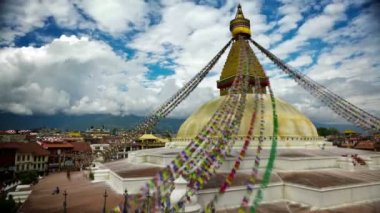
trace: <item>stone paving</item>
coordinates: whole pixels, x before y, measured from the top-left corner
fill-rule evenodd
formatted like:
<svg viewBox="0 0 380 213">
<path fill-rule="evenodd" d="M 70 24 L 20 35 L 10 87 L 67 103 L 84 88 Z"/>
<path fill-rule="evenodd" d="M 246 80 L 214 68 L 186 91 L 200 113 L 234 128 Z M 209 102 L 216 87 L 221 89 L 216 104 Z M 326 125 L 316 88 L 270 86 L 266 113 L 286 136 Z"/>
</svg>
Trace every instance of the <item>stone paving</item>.
<svg viewBox="0 0 380 213">
<path fill-rule="evenodd" d="M 85 177 L 83 172 L 72 172 L 68 180 L 66 173 L 61 173 L 51 174 L 39 181 L 40 182 L 32 187 L 32 193 L 24 204 L 19 213 L 40 213 L 45 212 L 54 213 L 56 212 L 63 213 L 63 204 L 64 198 L 63 193 L 65 189 L 67 192 L 67 212 L 81 212 L 85 213 L 89 212 L 102 212 L 104 199 L 103 195 L 106 189 L 108 196 L 106 202 L 107 210 L 123 203 L 123 195 L 120 195 L 115 192 L 103 182 L 99 183 L 92 183 Z M 52 195 L 53 190 L 58 186 L 61 189 L 59 194 Z"/>
</svg>

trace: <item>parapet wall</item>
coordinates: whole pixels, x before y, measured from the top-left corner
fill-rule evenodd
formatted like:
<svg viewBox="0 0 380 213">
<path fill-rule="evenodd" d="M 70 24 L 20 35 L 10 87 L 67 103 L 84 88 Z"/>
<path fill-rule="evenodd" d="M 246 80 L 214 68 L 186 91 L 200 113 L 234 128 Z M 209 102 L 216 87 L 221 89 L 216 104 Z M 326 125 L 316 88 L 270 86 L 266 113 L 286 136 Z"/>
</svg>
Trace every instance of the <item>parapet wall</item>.
<svg viewBox="0 0 380 213">
<path fill-rule="evenodd" d="M 279 137 L 277 140 L 277 147 L 282 148 L 320 148 L 323 146 L 332 146 L 332 142 L 326 141 L 324 137 Z M 167 142 L 166 145 L 167 148 L 183 148 L 187 146 L 193 139 L 176 138 L 171 142 Z M 234 143 L 233 148 L 241 148 L 244 143 L 244 137 L 238 137 Z M 271 147 L 272 143 L 272 137 L 264 137 L 264 140 L 262 144 L 263 147 Z M 250 148 L 258 146 L 259 142 L 258 137 L 253 137 L 250 144 Z"/>
</svg>

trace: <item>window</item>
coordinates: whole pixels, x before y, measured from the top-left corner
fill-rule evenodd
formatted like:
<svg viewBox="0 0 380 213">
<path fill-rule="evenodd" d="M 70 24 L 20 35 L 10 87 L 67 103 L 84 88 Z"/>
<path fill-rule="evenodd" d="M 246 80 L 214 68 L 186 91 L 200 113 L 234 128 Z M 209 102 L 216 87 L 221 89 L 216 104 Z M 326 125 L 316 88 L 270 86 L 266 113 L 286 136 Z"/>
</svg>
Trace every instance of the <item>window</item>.
<svg viewBox="0 0 380 213">
<path fill-rule="evenodd" d="M 17 161 L 20 161 L 21 160 L 21 156 L 19 155 L 17 155 Z"/>
<path fill-rule="evenodd" d="M 25 155 L 22 156 L 22 161 L 25 161 Z"/>
<path fill-rule="evenodd" d="M 34 156 L 34 161 L 37 161 L 37 158 L 39 157 Z"/>
</svg>

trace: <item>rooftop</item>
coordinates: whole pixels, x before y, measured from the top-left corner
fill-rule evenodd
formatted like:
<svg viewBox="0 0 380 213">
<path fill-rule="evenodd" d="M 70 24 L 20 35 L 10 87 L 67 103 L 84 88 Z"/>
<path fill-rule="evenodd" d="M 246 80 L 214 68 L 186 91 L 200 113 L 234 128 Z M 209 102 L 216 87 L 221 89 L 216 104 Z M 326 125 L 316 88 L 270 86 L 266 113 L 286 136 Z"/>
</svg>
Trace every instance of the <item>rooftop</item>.
<svg viewBox="0 0 380 213">
<path fill-rule="evenodd" d="M 333 170 L 313 171 L 291 172 L 278 172 L 278 174 L 284 182 L 289 183 L 297 184 L 311 187 L 316 188 L 333 187 L 350 185 L 367 183 L 376 182 L 380 179 L 380 170 L 375 170 L 355 171 L 353 172 L 340 169 L 335 169 Z"/>
<path fill-rule="evenodd" d="M 283 213 L 358 213 L 356 212 L 365 213 L 371 213 L 380 212 L 380 201 L 373 201 L 375 202 L 370 202 L 349 206 L 332 209 L 324 210 L 311 210 L 310 208 L 301 206 L 287 202 L 278 202 L 267 204 L 262 204 L 257 208 L 256 213 L 270 213 L 274 212 Z M 217 211 L 217 213 L 234 213 L 238 210 L 234 209 L 226 210 Z M 249 212 L 248 210 L 247 208 L 247 212 Z"/>
<path fill-rule="evenodd" d="M 63 212 L 63 199 L 64 201 L 63 193 L 65 189 L 67 192 L 67 212 L 81 212 L 85 213 L 100 212 L 102 211 L 104 198 L 103 199 L 104 190 L 107 190 L 108 197 L 107 198 L 107 208 L 109 209 L 113 208 L 123 202 L 123 196 L 118 194 L 113 191 L 104 183 L 92 183 L 85 177 L 84 177 L 82 172 L 72 172 L 70 180 L 66 177 L 66 173 L 62 173 L 52 174 L 44 178 L 36 185 L 34 185 L 32 193 L 24 204 L 20 212 L 25 213 L 56 212 Z M 52 195 L 53 190 L 58 186 L 60 189 L 60 194 L 56 195 Z"/>
<path fill-rule="evenodd" d="M 31 153 L 34 155 L 49 155 L 49 151 L 46 150 L 42 148 L 39 144 L 31 142 L 2 142 L 4 143 L 0 143 L 0 149 L 15 149 L 20 153 Z"/>
<path fill-rule="evenodd" d="M 105 166 L 104 167 L 108 168 L 124 178 L 141 177 L 152 177 L 162 168 L 157 166 L 147 165 L 141 164 L 137 165 L 137 164 L 128 163 L 128 159 L 121 159 L 123 160 L 119 160 L 103 164 Z"/>
<path fill-rule="evenodd" d="M 75 147 L 70 143 L 64 142 L 42 142 L 42 147 L 46 149 L 53 148 L 71 148 Z"/>
<path fill-rule="evenodd" d="M 82 152 L 91 152 L 92 150 L 89 144 L 85 142 L 71 142 L 71 144 L 73 147 L 73 151 Z"/>
</svg>

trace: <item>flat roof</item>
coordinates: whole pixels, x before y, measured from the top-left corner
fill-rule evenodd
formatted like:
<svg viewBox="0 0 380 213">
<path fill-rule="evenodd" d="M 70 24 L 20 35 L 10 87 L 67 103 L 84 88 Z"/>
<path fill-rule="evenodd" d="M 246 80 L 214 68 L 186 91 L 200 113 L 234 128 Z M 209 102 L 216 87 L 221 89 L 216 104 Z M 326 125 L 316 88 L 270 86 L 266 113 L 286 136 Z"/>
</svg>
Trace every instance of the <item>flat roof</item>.
<svg viewBox="0 0 380 213">
<path fill-rule="evenodd" d="M 371 213 L 380 212 L 380 201 L 374 201 L 372 202 L 368 202 L 360 204 L 341 207 L 336 208 L 332 208 L 324 210 L 313 210 L 308 207 L 304 207 L 297 204 L 293 204 L 288 202 L 278 202 L 262 204 L 256 209 L 256 213 L 270 213 L 274 212 L 283 213 L 344 213 L 358 213 L 356 212 L 365 213 Z M 218 210 L 217 213 L 236 213 L 238 209 L 226 209 L 224 210 Z M 248 207 L 245 212 L 250 212 Z"/>
<path fill-rule="evenodd" d="M 106 189 L 108 195 L 106 205 L 109 209 L 113 208 L 123 202 L 123 195 L 118 194 L 112 190 L 109 186 L 102 182 L 98 183 L 92 183 L 84 176 L 82 172 L 72 172 L 69 179 L 67 178 L 66 173 L 62 172 L 62 173 L 51 174 L 40 180 L 38 184 L 34 185 L 32 188 L 33 191 L 22 207 L 19 213 L 30 213 L 53 212 L 63 212 L 63 204 L 64 198 L 63 194 L 64 190 L 67 190 L 67 212 L 82 212 L 89 213 L 102 211 L 104 199 L 103 194 Z M 60 187 L 60 193 L 55 195 L 51 195 L 56 186 Z"/>
<path fill-rule="evenodd" d="M 332 187 L 343 186 L 357 184 L 376 182 L 380 180 L 380 170 L 349 171 L 336 168 L 332 170 L 305 171 L 295 172 L 277 172 L 280 178 L 286 183 L 300 184 L 301 185 L 317 188 Z"/>
<path fill-rule="evenodd" d="M 210 180 L 204 185 L 204 189 L 219 188 L 221 185 L 225 180 L 228 175 L 228 173 L 216 173 L 216 175 L 212 176 Z M 245 173 L 236 173 L 236 175 L 233 181 L 232 182 L 231 186 L 246 186 L 246 183 L 250 175 Z M 282 180 L 274 173 L 271 174 L 270 183 L 279 182 Z M 262 173 L 259 173 L 258 180 L 257 178 L 256 184 L 260 184 L 261 182 Z"/>
</svg>

